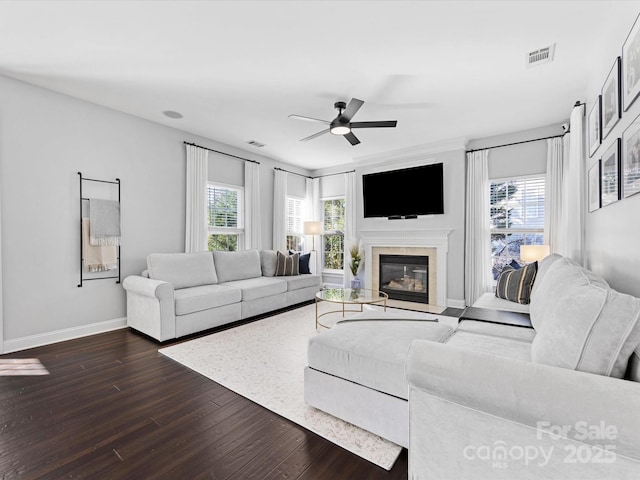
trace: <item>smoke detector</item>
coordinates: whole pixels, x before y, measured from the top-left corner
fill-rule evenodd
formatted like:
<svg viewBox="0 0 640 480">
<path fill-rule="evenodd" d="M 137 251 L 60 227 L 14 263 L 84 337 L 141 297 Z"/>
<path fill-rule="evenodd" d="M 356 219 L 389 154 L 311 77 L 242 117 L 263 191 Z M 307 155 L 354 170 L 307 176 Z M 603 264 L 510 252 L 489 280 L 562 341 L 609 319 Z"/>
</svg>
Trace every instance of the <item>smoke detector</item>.
<svg viewBox="0 0 640 480">
<path fill-rule="evenodd" d="M 526 64 L 527 68 L 544 64 L 549 63 L 554 59 L 555 48 L 556 44 L 552 44 L 552 45 L 528 52 L 526 55 Z"/>
</svg>

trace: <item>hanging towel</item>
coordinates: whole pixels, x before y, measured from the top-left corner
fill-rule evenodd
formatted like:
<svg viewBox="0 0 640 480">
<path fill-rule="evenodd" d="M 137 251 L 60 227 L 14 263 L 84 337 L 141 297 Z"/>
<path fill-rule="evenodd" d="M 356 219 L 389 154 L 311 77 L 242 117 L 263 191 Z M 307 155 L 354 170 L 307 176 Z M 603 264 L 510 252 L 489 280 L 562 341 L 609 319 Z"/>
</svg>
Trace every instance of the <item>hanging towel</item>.
<svg viewBox="0 0 640 480">
<path fill-rule="evenodd" d="M 99 272 L 111 270 L 115 270 L 118 268 L 117 251 L 117 247 L 113 245 L 96 246 L 91 244 L 90 239 L 90 218 L 82 218 L 83 266 L 86 271 L 91 272 Z"/>
<path fill-rule="evenodd" d="M 90 230 L 91 235 L 90 242 L 93 245 L 120 245 L 121 234 L 120 225 L 120 205 L 117 201 L 97 199 L 89 199 L 89 206 Z"/>
</svg>

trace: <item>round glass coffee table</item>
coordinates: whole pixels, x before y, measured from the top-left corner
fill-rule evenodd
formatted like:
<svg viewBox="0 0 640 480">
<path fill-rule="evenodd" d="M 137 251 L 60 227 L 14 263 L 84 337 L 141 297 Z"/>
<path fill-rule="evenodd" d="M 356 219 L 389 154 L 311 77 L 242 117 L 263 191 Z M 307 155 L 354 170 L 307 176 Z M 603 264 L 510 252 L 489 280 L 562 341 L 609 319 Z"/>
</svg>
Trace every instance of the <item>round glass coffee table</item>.
<svg viewBox="0 0 640 480">
<path fill-rule="evenodd" d="M 345 288 L 328 288 L 318 292 L 315 296 L 316 316 L 316 329 L 320 326 L 327 328 L 331 328 L 323 324 L 318 320 L 323 316 L 335 313 L 342 313 L 343 318 L 346 312 L 362 312 L 364 304 L 382 304 L 386 312 L 388 295 L 384 292 L 361 288 L 357 289 Z M 322 313 L 318 312 L 318 304 L 322 301 L 341 304 L 342 308 L 338 310 L 333 310 Z M 359 309 L 346 308 L 347 305 L 359 305 Z"/>
</svg>

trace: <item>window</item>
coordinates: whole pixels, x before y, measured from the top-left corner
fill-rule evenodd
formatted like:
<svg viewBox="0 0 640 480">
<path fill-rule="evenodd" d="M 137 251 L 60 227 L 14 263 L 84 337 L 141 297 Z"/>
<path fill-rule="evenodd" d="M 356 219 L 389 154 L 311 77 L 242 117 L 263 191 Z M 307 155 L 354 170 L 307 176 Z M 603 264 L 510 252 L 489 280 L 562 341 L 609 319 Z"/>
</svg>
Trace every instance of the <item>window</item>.
<svg viewBox="0 0 640 480">
<path fill-rule="evenodd" d="M 343 270 L 344 266 L 344 238 L 345 216 L 345 198 L 338 198 L 336 199 L 328 199 L 322 201 L 323 209 L 323 268 L 331 270 Z"/>
<path fill-rule="evenodd" d="M 304 203 L 302 199 L 291 197 L 287 197 L 287 227 L 286 246 L 288 250 L 303 251 L 303 217 Z"/>
<path fill-rule="evenodd" d="M 521 266 L 520 255 L 520 245 L 542 245 L 544 241 L 545 176 L 527 176 L 491 182 L 490 189 L 491 249 L 493 278 L 496 280 L 504 266 L 516 262 Z"/>
<path fill-rule="evenodd" d="M 210 251 L 217 250 L 237 251 L 243 240 L 243 202 L 244 192 L 241 187 L 230 186 L 210 183 L 207 188 L 208 220 L 208 247 Z"/>
</svg>

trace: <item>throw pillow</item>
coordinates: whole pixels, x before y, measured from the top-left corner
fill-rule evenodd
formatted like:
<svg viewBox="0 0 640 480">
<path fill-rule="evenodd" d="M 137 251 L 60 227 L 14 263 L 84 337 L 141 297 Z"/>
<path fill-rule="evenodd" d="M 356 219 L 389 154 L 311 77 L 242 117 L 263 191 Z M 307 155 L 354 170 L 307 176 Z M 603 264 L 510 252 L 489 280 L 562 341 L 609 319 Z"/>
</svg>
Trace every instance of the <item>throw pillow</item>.
<svg viewBox="0 0 640 480">
<path fill-rule="evenodd" d="M 279 251 L 278 251 L 276 255 L 276 270 L 274 276 L 288 276 L 299 275 L 299 261 L 300 255 L 299 253 L 295 253 L 291 255 L 287 255 Z"/>
<path fill-rule="evenodd" d="M 495 293 L 497 297 L 517 303 L 522 304 L 529 304 L 531 291 L 534 283 L 537 270 L 537 262 L 533 262 L 520 269 L 516 270 L 509 266 L 505 268 L 498 278 Z"/>
<path fill-rule="evenodd" d="M 289 250 L 289 254 L 291 255 L 295 253 L 299 253 L 300 254 L 299 261 L 299 273 L 302 274 L 311 274 L 310 267 L 310 253 L 302 254 L 304 253 Z"/>
<path fill-rule="evenodd" d="M 605 280 L 567 258 L 560 258 L 549 266 L 542 284 L 536 294 L 544 299 L 544 309 L 539 312 L 544 318 L 531 345 L 531 357 L 533 362 L 619 378 L 623 378 L 631 355 L 640 343 L 640 299 L 617 292 L 609 287 Z"/>
<path fill-rule="evenodd" d="M 299 273 L 302 274 L 311 274 L 310 267 L 310 253 L 308 253 L 300 255 L 299 266 Z"/>
<path fill-rule="evenodd" d="M 522 268 L 522 264 L 521 266 L 514 258 L 509 264 L 514 270 L 518 270 Z"/>
</svg>

